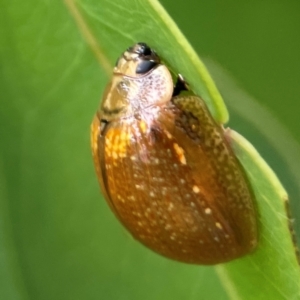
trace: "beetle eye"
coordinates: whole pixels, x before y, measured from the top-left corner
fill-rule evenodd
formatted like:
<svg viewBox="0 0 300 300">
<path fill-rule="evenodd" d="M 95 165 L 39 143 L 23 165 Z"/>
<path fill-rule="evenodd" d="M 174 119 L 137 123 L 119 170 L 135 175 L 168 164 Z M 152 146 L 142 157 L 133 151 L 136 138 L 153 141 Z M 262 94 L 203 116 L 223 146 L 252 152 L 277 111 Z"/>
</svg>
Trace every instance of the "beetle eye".
<svg viewBox="0 0 300 300">
<path fill-rule="evenodd" d="M 136 69 L 136 73 L 139 74 L 144 74 L 148 72 L 152 69 L 157 65 L 157 62 L 149 60 L 143 60 L 145 61 L 141 61 L 138 65 Z"/>
</svg>

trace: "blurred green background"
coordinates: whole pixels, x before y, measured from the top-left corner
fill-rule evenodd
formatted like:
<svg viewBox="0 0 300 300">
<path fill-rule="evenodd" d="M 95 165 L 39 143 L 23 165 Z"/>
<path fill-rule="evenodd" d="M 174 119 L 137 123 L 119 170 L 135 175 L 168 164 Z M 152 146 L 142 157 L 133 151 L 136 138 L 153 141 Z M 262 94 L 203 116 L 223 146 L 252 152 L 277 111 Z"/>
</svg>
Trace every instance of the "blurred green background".
<svg viewBox="0 0 300 300">
<path fill-rule="evenodd" d="M 0 0 L 0 156 L 0 299 L 162 299 L 227 299 L 213 268 L 182 265 L 157 256 L 129 238 L 100 197 L 99 188 L 94 173 L 89 146 L 89 125 L 103 90 L 101 82 L 107 79 L 78 31 L 63 2 L 10 1 Z M 253 144 L 276 172 L 290 195 L 292 212 L 296 220 L 296 227 L 300 229 L 300 191 L 299 180 L 300 172 L 299 155 L 300 129 L 299 125 L 300 63 L 298 57 L 300 50 L 300 3 L 296 1 L 212 1 L 164 1 L 162 3 L 199 54 L 207 63 L 225 100 L 229 104 L 230 120 L 229 126 L 241 133 Z"/>
</svg>

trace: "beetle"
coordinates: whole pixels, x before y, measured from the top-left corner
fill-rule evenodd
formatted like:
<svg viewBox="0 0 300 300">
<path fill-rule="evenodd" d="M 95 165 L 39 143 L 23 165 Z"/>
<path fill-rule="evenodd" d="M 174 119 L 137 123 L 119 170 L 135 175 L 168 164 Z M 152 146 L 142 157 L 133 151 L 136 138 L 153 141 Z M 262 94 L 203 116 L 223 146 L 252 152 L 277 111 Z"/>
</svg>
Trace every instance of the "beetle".
<svg viewBox="0 0 300 300">
<path fill-rule="evenodd" d="M 144 43 L 137 43 L 122 54 L 114 67 L 112 78 L 104 93 L 102 102 L 95 116 L 91 127 L 92 149 L 95 166 L 102 192 L 112 211 L 133 237 L 152 250 L 168 258 L 187 263 L 211 265 L 226 262 L 248 254 L 255 249 L 258 240 L 256 212 L 252 193 L 242 168 L 226 139 L 223 127 L 214 121 L 204 101 L 190 90 L 183 77 L 179 74 L 174 85 L 171 73 L 154 50 Z"/>
</svg>

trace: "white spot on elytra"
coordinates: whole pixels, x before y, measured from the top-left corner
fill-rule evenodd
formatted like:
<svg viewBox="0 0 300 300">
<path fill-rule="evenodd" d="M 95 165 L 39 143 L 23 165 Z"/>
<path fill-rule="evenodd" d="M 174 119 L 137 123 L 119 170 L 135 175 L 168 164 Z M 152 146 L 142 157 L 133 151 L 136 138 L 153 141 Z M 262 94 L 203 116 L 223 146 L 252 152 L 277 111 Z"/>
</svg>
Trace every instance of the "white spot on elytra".
<svg viewBox="0 0 300 300">
<path fill-rule="evenodd" d="M 196 193 L 196 194 L 200 192 L 200 190 L 198 186 L 194 185 L 193 188 L 193 192 Z"/>
<path fill-rule="evenodd" d="M 136 189 L 143 190 L 144 188 L 144 186 L 142 185 L 137 184 L 135 185 Z"/>
<path fill-rule="evenodd" d="M 118 193 L 117 198 L 117 199 L 124 203 L 125 202 L 124 198 L 122 198 Z"/>
<path fill-rule="evenodd" d="M 136 200 L 134 196 L 132 195 L 128 197 L 129 200 L 134 201 Z"/>
<path fill-rule="evenodd" d="M 166 230 L 170 230 L 172 226 L 170 224 L 166 224 L 165 229 Z"/>
<path fill-rule="evenodd" d="M 150 197 L 155 197 L 155 193 L 152 191 L 149 193 Z"/>
<path fill-rule="evenodd" d="M 215 224 L 217 228 L 222 229 L 223 229 L 222 225 L 218 222 L 215 223 Z"/>
<path fill-rule="evenodd" d="M 206 208 L 205 210 L 205 214 L 209 214 L 207 215 L 211 214 L 212 210 L 210 208 Z"/>
<path fill-rule="evenodd" d="M 168 210 L 171 211 L 174 207 L 174 205 L 171 201 L 168 206 Z"/>
<path fill-rule="evenodd" d="M 186 159 L 184 154 L 184 150 L 176 143 L 174 143 L 173 146 L 176 153 L 181 164 L 187 165 L 186 164 Z"/>
<path fill-rule="evenodd" d="M 166 130 L 165 129 L 165 133 L 168 139 L 172 139 L 172 135 Z"/>
</svg>

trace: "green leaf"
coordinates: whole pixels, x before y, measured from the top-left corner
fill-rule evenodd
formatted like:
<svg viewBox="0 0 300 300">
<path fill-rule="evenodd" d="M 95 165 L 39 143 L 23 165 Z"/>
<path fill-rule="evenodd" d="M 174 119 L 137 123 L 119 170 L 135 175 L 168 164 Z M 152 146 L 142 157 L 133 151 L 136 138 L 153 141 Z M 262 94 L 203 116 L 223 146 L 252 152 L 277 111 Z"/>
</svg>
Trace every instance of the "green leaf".
<svg viewBox="0 0 300 300">
<path fill-rule="evenodd" d="M 82 18 L 81 28 L 86 39 L 82 38 L 71 15 L 75 10 L 61 2 L 39 1 L 16 1 L 0 0 L 0 81 L 1 99 L 0 122 L 0 281 L 1 299 L 73 299 L 255 299 L 297 299 L 299 292 L 299 271 L 288 230 L 288 222 L 282 201 L 283 191 L 274 176 L 248 144 L 238 136 L 230 133 L 236 153 L 245 166 L 256 193 L 261 232 L 259 249 L 252 255 L 217 268 L 185 265 L 170 261 L 153 253 L 130 238 L 116 220 L 101 197 L 92 162 L 89 144 L 89 127 L 108 77 L 99 66 L 95 57 L 104 63 L 104 70 L 108 69 L 124 49 L 136 41 L 145 41 L 155 48 L 176 72 L 180 72 L 187 78 L 193 89 L 206 100 L 213 115 L 220 122 L 226 122 L 227 114 L 219 94 L 201 62 L 171 20 L 155 1 L 103 1 L 95 0 L 71 2 Z M 90 51 L 90 44 L 94 52 L 96 56 Z"/>
</svg>

